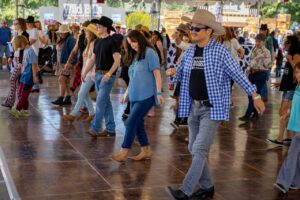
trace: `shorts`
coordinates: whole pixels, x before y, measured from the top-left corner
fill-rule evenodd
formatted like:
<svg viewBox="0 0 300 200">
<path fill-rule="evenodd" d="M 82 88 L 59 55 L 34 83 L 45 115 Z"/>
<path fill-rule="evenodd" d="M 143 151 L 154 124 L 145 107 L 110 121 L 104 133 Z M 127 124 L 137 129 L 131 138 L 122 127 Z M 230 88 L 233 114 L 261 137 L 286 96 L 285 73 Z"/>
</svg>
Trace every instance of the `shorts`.
<svg viewBox="0 0 300 200">
<path fill-rule="evenodd" d="M 284 91 L 282 96 L 282 100 L 285 101 L 292 101 L 293 100 L 294 92 L 296 91 L 291 90 L 289 91 Z"/>
</svg>

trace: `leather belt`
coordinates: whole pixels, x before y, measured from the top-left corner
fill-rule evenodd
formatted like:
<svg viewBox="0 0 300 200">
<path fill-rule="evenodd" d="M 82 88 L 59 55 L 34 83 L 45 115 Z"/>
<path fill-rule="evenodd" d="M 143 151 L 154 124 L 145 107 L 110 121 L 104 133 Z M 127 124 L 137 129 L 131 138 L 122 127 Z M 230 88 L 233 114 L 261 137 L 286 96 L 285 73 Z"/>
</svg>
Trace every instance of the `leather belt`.
<svg viewBox="0 0 300 200">
<path fill-rule="evenodd" d="M 106 70 L 95 70 L 96 73 L 104 75 L 108 72 L 110 71 Z"/>
<path fill-rule="evenodd" d="M 195 106 L 197 107 L 204 106 L 209 107 L 213 107 L 213 106 L 210 102 L 209 100 L 194 100 L 192 101 Z"/>
</svg>

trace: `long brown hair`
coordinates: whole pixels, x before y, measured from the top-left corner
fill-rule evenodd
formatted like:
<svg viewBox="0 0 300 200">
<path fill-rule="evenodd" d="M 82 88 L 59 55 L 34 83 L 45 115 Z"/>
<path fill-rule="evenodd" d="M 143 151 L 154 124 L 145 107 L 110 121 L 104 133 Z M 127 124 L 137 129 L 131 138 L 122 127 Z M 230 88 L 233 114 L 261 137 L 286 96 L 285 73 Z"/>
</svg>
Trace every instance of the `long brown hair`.
<svg viewBox="0 0 300 200">
<path fill-rule="evenodd" d="M 136 54 L 136 57 L 138 61 L 146 58 L 145 57 L 147 47 L 152 48 L 154 48 L 153 47 L 145 37 L 140 32 L 136 30 L 132 30 L 128 35 L 127 38 L 128 38 L 133 42 L 137 42 L 138 44 L 139 51 L 137 52 L 134 51 L 136 50 L 133 50 L 130 44 L 124 45 L 127 46 L 127 51 L 125 51 L 125 62 L 128 66 L 133 62 L 133 58 Z"/>
<path fill-rule="evenodd" d="M 58 42 L 56 43 L 59 45 L 61 45 L 72 35 L 68 32 L 65 38 L 60 38 Z"/>
<path fill-rule="evenodd" d="M 16 21 L 18 21 L 19 26 L 20 24 L 21 29 L 23 32 L 27 30 L 26 24 L 26 20 L 23 18 L 17 18 Z"/>
</svg>

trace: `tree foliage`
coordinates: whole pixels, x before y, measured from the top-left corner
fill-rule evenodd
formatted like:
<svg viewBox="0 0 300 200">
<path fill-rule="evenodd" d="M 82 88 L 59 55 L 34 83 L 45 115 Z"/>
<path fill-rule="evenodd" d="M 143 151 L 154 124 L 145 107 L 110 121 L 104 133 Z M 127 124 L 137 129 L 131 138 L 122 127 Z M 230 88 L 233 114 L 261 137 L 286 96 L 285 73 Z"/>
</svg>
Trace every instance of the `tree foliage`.
<svg viewBox="0 0 300 200">
<path fill-rule="evenodd" d="M 123 6 L 123 1 L 121 0 L 106 0 L 105 2 L 108 7 L 113 7 L 118 8 Z"/>
<path fill-rule="evenodd" d="M 142 24 L 146 26 L 150 27 L 151 18 L 150 14 L 147 13 L 143 11 L 137 11 L 130 14 L 126 17 L 126 24 L 127 28 L 134 29 L 137 24 Z"/>
<path fill-rule="evenodd" d="M 24 0 L 25 10 L 25 17 L 28 15 L 32 15 L 36 17 L 39 17 L 37 11 L 41 6 L 58 6 L 58 0 Z M 16 0 L 0 0 L 0 17 L 1 19 L 5 19 L 10 21 L 16 18 Z M 19 6 L 19 16 L 21 16 L 22 12 L 22 8 L 23 7 Z M 19 0 L 18 4 L 21 5 L 22 1 L 23 0 Z"/>
<path fill-rule="evenodd" d="M 291 19 L 292 23 L 298 22 L 299 24 L 300 20 L 300 0 L 291 0 L 288 2 L 279 2 L 271 4 L 263 4 L 262 7 L 261 12 L 262 18 L 267 18 L 276 17 L 277 14 L 291 14 Z"/>
</svg>

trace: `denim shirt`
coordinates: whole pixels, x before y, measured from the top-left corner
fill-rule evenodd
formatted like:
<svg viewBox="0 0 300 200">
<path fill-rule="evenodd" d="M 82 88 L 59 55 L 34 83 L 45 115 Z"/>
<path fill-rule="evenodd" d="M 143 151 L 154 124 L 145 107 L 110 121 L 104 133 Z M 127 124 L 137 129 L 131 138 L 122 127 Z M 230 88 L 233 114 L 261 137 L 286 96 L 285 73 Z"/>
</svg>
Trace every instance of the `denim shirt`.
<svg viewBox="0 0 300 200">
<path fill-rule="evenodd" d="M 204 66 L 204 70 L 206 81 L 209 99 L 213 107 L 211 109 L 211 120 L 229 120 L 230 102 L 231 94 L 230 83 L 231 79 L 235 81 L 238 84 L 250 95 L 256 91 L 255 85 L 252 85 L 237 62 L 236 62 L 227 48 L 213 39 L 212 38 L 204 48 L 203 56 Z M 193 45 L 186 50 L 177 69 L 176 77 L 174 78 L 173 82 L 181 82 L 179 101 L 179 117 L 189 117 L 192 101 L 189 95 L 189 86 L 190 76 L 193 64 L 196 45 Z"/>
<path fill-rule="evenodd" d="M 66 64 L 71 53 L 75 45 L 76 41 L 74 37 L 73 36 L 69 36 L 67 40 L 65 41 L 62 51 L 60 61 L 61 64 Z M 77 56 L 75 56 L 71 64 L 76 64 L 77 60 Z"/>
</svg>

